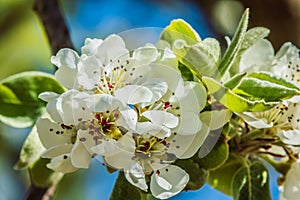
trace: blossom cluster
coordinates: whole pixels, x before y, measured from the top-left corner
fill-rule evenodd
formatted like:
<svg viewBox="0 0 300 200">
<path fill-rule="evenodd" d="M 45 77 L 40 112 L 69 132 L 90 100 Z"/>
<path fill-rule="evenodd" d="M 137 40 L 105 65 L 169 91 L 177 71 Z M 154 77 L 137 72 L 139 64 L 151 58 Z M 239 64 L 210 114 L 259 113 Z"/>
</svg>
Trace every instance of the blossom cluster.
<svg viewBox="0 0 300 200">
<path fill-rule="evenodd" d="M 129 185 L 135 186 L 144 197 L 149 194 L 159 199 L 167 199 L 185 190 L 200 189 L 206 181 L 217 189 L 238 199 L 242 196 L 254 197 L 264 194 L 267 200 L 270 196 L 267 169 L 264 165 L 265 160 L 284 176 L 280 179 L 281 200 L 288 200 L 299 195 L 300 188 L 299 184 L 300 106 L 300 66 L 299 49 L 288 41 L 275 53 L 272 44 L 266 38 L 269 33 L 269 29 L 257 27 L 247 30 L 249 12 L 245 10 L 235 35 L 231 41 L 227 38 L 228 46 L 222 58 L 220 43 L 212 38 L 201 39 L 192 27 L 182 20 L 174 20 L 163 31 L 157 44 L 147 43 L 131 51 L 128 47 L 128 42 L 119 35 L 111 34 L 104 40 L 87 38 L 81 49 L 81 55 L 71 49 L 62 49 L 50 60 L 57 68 L 53 85 L 61 85 L 63 92 L 44 90 L 38 95 L 46 104 L 46 112 L 36 120 L 36 128 L 39 141 L 45 151 L 36 154 L 48 160 L 47 167 L 54 171 L 65 174 L 88 168 L 92 159 L 100 160 L 110 171 L 121 171 L 119 177 L 124 177 Z M 24 156 L 36 161 L 36 155 L 25 152 Z M 28 146 L 34 149 L 32 141 Z"/>
<path fill-rule="evenodd" d="M 300 128 L 300 100 L 298 95 L 285 100 L 268 110 L 261 112 L 251 112 L 235 113 L 238 115 L 249 125 L 255 128 L 264 130 L 269 135 L 280 138 L 280 141 L 288 148 L 292 148 L 296 156 L 287 162 L 293 161 L 290 169 L 287 173 L 284 183 L 280 188 L 280 200 L 292 200 L 300 196 L 300 185 L 299 176 L 300 172 L 299 163 Z M 299 56 L 300 50 L 290 42 L 285 42 L 275 55 L 271 42 L 266 39 L 261 39 L 243 53 L 241 57 L 240 68 L 241 72 L 245 72 L 262 71 L 276 75 L 300 87 L 300 60 Z M 286 151 L 280 148 L 276 145 L 267 151 L 278 155 L 282 157 L 288 156 Z"/>
<path fill-rule="evenodd" d="M 114 169 L 123 170 L 126 178 L 130 183 L 147 192 L 149 186 L 153 196 L 163 199 L 171 197 L 183 190 L 189 180 L 189 175 L 182 168 L 171 164 L 177 159 L 191 158 L 201 146 L 209 132 L 209 119 L 210 115 L 206 113 L 206 122 L 200 121 L 200 113 L 206 105 L 207 97 L 206 89 L 200 81 L 184 81 L 178 68 L 178 61 L 168 45 L 162 42 L 165 48 L 158 49 L 154 44 L 148 44 L 131 52 L 126 47 L 122 38 L 117 35 L 110 35 L 105 40 L 95 39 L 86 39 L 80 56 L 74 51 L 70 49 L 61 49 L 56 55 L 51 58 L 52 63 L 58 67 L 55 77 L 67 90 L 63 93 L 45 92 L 40 94 L 40 98 L 47 102 L 47 114 L 37 120 L 37 130 L 42 143 L 47 150 L 41 156 L 45 158 L 50 158 L 51 162 L 47 166 L 51 169 L 64 173 L 70 173 L 82 168 L 88 168 L 92 157 L 103 156 L 104 164 Z M 151 176 L 150 184 L 146 182 L 145 176 Z"/>
</svg>

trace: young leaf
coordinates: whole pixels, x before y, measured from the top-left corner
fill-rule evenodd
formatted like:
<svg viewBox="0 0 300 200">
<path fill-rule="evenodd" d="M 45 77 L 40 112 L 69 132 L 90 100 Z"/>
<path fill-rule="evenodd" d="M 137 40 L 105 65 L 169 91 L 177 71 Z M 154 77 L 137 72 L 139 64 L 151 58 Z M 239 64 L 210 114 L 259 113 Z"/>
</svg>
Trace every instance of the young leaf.
<svg viewBox="0 0 300 200">
<path fill-rule="evenodd" d="M 242 42 L 241 47 L 238 52 L 237 55 L 236 60 L 233 64 L 233 65 L 230 69 L 230 75 L 233 76 L 241 71 L 239 66 L 241 61 L 241 57 L 244 52 L 250 47 L 259 41 L 263 39 L 269 35 L 270 31 L 270 30 L 264 27 L 255 27 L 250 29 L 246 32 L 243 42 L 242 40 Z"/>
<path fill-rule="evenodd" d="M 240 83 L 242 79 L 247 73 L 245 71 L 244 73 L 240 73 L 235 75 L 229 80 L 225 83 L 224 84 L 225 87 L 229 89 L 233 89 L 235 87 Z"/>
<path fill-rule="evenodd" d="M 50 169 L 46 166 L 49 162 L 50 161 L 49 159 L 39 158 L 38 160 L 31 165 L 30 166 L 29 168 L 31 180 L 32 184 L 33 184 L 37 187 L 41 188 L 45 188 L 49 187 L 54 184 L 57 184 L 62 177 L 63 175 L 62 173 L 56 172 Z"/>
<path fill-rule="evenodd" d="M 24 72 L 19 74 L 11 76 L 5 79 L 0 82 L 0 121 L 8 125 L 19 128 L 29 127 L 33 125 L 38 116 L 40 116 L 46 103 L 39 99 L 38 100 L 38 96 L 41 92 L 48 91 L 52 91 L 58 93 L 64 92 L 64 88 L 58 83 L 52 75 L 40 72 Z"/>
<path fill-rule="evenodd" d="M 219 68 L 219 72 L 222 77 L 226 72 L 226 71 L 230 69 L 232 65 L 235 61 L 238 52 L 244 39 L 247 30 L 249 15 L 249 9 L 246 9 L 240 21 L 236 31 L 232 40 L 224 55 L 220 64 L 218 68 Z"/>
<path fill-rule="evenodd" d="M 123 172 L 119 172 L 119 174 L 114 187 L 112 193 L 110 197 L 110 200 L 121 200 L 125 199 L 140 200 L 147 200 L 148 198 L 147 193 L 143 192 L 138 188 L 129 183 L 125 177 Z"/>
<path fill-rule="evenodd" d="M 242 79 L 238 86 L 232 90 L 234 93 L 249 97 L 251 99 L 262 99 L 266 101 L 275 101 L 287 99 L 300 94 L 299 88 L 295 85 L 285 80 L 270 73 L 264 72 L 255 72 Z"/>
<path fill-rule="evenodd" d="M 250 166 L 245 166 L 238 170 L 236 173 L 233 178 L 232 185 L 232 192 L 234 199 L 235 200 L 271 200 L 270 192 L 269 187 L 269 176 L 267 168 L 261 163 L 259 162 L 255 162 Z"/>
<path fill-rule="evenodd" d="M 208 38 L 194 45 L 189 45 L 183 40 L 178 40 L 174 42 L 173 50 L 175 54 L 179 61 L 185 65 L 193 72 L 199 77 L 204 76 L 213 76 L 216 74 L 218 65 L 220 60 L 221 51 L 218 41 L 212 38 Z"/>
<path fill-rule="evenodd" d="M 270 32 L 270 30 L 264 27 L 255 27 L 250 29 L 246 32 L 243 42 L 242 40 L 242 42 L 241 47 L 239 51 L 243 51 L 250 47 L 251 46 L 256 42 L 259 40 L 264 38 L 268 36 Z"/>
<path fill-rule="evenodd" d="M 201 168 L 203 168 L 207 170 L 212 170 L 217 168 L 224 164 L 228 158 L 229 154 L 229 147 L 226 141 L 225 142 L 225 138 L 221 133 L 221 135 L 218 141 L 214 147 L 205 157 L 198 160 L 197 162 Z"/>
<path fill-rule="evenodd" d="M 194 79 L 194 77 L 192 73 L 189 68 L 186 67 L 186 66 L 179 62 L 178 64 L 178 68 L 180 71 L 185 81 L 193 81 Z"/>
<path fill-rule="evenodd" d="M 170 26 L 169 24 L 163 31 L 160 37 L 161 40 L 164 40 L 168 42 L 173 46 L 174 41 L 178 39 L 182 39 L 182 40 L 186 41 L 186 43 L 190 45 L 195 44 L 201 41 L 201 39 L 197 32 L 191 27 L 188 23 L 181 19 L 171 20 Z"/>
<path fill-rule="evenodd" d="M 21 150 L 19 160 L 14 167 L 14 169 L 18 169 L 18 170 L 26 168 L 34 162 L 39 158 L 41 154 L 45 149 L 42 144 L 39 138 L 36 128 L 36 126 L 34 126 L 32 130 L 27 137 L 25 141 Z"/>
<path fill-rule="evenodd" d="M 208 176 L 208 172 L 200 167 L 196 160 L 198 160 L 200 159 L 196 157 L 197 155 L 192 159 L 182 159 L 177 160 L 174 164 L 180 167 L 186 171 L 189 175 L 190 178 L 188 183 L 185 189 L 188 190 L 197 190 L 201 188 L 206 182 Z"/>
<path fill-rule="evenodd" d="M 229 109 L 234 112 L 255 111 L 263 111 L 269 109 L 279 103 L 280 102 L 267 102 L 263 99 L 257 100 L 251 100 L 234 93 L 232 90 L 226 88 L 221 84 L 215 80 L 211 78 L 207 77 L 203 77 L 202 80 L 206 85 L 210 94 L 214 96 L 217 100 Z"/>
<path fill-rule="evenodd" d="M 237 170 L 241 168 L 243 164 L 242 158 L 235 154 L 231 153 L 228 158 L 226 162 L 223 165 L 218 168 L 214 170 L 209 171 L 208 183 L 214 188 L 226 194 L 231 196 L 232 194 L 231 184 L 233 177 Z"/>
</svg>

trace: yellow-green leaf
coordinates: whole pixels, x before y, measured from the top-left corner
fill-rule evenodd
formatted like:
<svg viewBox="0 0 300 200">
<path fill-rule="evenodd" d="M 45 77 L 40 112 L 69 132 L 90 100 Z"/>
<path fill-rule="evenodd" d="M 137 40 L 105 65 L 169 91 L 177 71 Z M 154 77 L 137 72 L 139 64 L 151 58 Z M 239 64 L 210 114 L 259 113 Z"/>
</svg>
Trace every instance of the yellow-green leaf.
<svg viewBox="0 0 300 200">
<path fill-rule="evenodd" d="M 178 39 L 182 39 L 182 40 L 186 41 L 186 43 L 191 45 L 194 44 L 195 44 L 202 40 L 201 39 L 197 32 L 186 22 L 182 19 L 174 19 L 176 20 L 172 20 L 170 24 L 164 29 L 160 37 L 161 40 L 164 40 L 168 42 L 172 45 L 173 45 L 174 41 Z"/>
</svg>

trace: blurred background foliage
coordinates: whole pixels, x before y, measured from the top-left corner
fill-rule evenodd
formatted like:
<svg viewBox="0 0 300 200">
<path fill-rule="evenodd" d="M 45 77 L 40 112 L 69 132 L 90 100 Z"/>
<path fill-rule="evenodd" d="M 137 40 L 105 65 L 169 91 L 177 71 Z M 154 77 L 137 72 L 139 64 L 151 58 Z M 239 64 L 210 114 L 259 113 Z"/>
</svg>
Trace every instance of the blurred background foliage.
<svg viewBox="0 0 300 200">
<path fill-rule="evenodd" d="M 231 36 L 245 7 L 250 7 L 251 16 L 250 27 L 259 25 L 271 28 L 271 34 L 269 38 L 277 49 L 286 41 L 291 41 L 299 47 L 300 43 L 300 0 L 294 0 L 250 0 L 171 0 L 155 0 L 151 1 L 143 0 L 62 0 L 60 1 L 71 35 L 72 40 L 78 51 L 86 37 L 93 37 L 102 38 L 112 33 L 116 33 L 139 27 L 157 27 L 162 28 L 175 18 L 183 18 L 188 22 L 198 31 L 202 38 L 209 37 L 215 37 L 225 44 L 224 35 Z M 33 0 L 0 0 L 0 80 L 10 75 L 24 71 L 35 70 L 53 73 L 55 69 L 50 62 L 51 51 L 43 28 L 37 16 L 32 9 Z M 17 162 L 19 151 L 30 129 L 13 129 L 0 123 L 0 200 L 6 200 L 23 199 L 29 183 L 27 171 L 14 171 L 13 166 Z M 90 200 L 97 199 L 108 199 L 116 177 L 116 173 L 109 175 L 99 161 L 94 160 L 91 164 L 91 170 L 81 170 L 73 174 L 66 175 L 57 188 L 56 199 L 71 199 L 75 200 L 86 199 Z M 172 199 L 194 199 L 198 197 L 224 200 L 231 198 L 213 190 L 210 186 L 206 185 L 201 190 L 194 192 L 185 192 Z M 278 191 L 276 183 L 276 175 L 273 170 L 271 179 L 272 195 L 274 199 L 278 199 Z"/>
</svg>

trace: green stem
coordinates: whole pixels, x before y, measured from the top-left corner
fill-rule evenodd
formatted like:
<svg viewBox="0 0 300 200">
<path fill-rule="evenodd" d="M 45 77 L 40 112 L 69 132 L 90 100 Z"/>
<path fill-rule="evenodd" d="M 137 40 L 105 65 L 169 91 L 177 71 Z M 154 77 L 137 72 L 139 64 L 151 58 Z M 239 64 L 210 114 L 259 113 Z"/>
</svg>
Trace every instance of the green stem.
<svg viewBox="0 0 300 200">
<path fill-rule="evenodd" d="M 251 131 L 246 134 L 243 135 L 241 140 L 243 141 L 241 142 L 245 142 L 259 137 L 263 135 L 263 131 L 259 129 L 255 129 Z"/>
<path fill-rule="evenodd" d="M 272 159 L 271 158 L 270 156 L 260 155 L 259 156 L 266 161 L 271 165 L 272 165 L 275 170 L 285 176 L 290 169 L 291 167 L 292 162 L 287 161 L 287 162 L 280 161 L 276 161 Z"/>
</svg>

